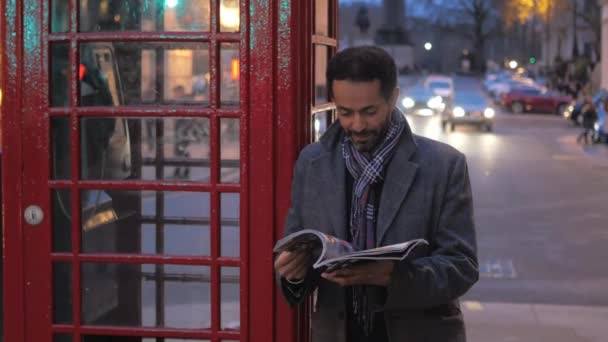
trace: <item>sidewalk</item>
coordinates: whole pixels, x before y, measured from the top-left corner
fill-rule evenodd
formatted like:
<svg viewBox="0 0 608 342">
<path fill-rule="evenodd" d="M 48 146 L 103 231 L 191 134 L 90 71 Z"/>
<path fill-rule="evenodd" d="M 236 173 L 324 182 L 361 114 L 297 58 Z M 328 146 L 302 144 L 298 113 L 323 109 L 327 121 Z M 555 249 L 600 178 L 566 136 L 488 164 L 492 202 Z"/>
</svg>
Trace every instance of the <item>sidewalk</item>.
<svg viewBox="0 0 608 342">
<path fill-rule="evenodd" d="M 608 307 L 565 306 L 561 305 L 498 303 L 483 303 L 472 301 L 463 301 L 462 306 L 467 326 L 467 337 L 469 342 L 608 342 Z"/>
</svg>

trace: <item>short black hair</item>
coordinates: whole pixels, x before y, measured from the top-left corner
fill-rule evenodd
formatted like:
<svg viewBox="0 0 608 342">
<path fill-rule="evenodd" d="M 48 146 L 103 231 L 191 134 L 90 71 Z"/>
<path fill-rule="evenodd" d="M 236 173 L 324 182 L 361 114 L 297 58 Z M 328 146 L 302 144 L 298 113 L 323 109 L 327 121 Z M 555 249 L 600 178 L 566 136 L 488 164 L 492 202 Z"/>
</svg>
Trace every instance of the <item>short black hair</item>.
<svg viewBox="0 0 608 342">
<path fill-rule="evenodd" d="M 327 68 L 326 74 L 329 98 L 333 100 L 333 81 L 338 80 L 360 81 L 364 82 L 378 80 L 380 81 L 381 91 L 382 96 L 388 101 L 392 95 L 393 91 L 397 85 L 397 68 L 394 60 L 384 49 L 374 46 L 360 46 L 345 49 L 337 53 L 330 61 Z"/>
</svg>

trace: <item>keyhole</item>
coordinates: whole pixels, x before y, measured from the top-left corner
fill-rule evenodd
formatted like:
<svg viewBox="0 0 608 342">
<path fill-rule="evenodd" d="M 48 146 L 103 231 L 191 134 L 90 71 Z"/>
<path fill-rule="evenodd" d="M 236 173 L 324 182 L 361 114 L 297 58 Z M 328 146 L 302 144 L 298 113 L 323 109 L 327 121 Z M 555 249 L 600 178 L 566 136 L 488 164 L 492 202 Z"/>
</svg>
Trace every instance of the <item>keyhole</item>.
<svg viewBox="0 0 608 342">
<path fill-rule="evenodd" d="M 28 207 L 27 207 L 24 214 L 24 217 L 27 223 L 31 225 L 37 225 L 41 223 L 43 219 L 43 213 L 40 207 L 33 205 Z"/>
</svg>

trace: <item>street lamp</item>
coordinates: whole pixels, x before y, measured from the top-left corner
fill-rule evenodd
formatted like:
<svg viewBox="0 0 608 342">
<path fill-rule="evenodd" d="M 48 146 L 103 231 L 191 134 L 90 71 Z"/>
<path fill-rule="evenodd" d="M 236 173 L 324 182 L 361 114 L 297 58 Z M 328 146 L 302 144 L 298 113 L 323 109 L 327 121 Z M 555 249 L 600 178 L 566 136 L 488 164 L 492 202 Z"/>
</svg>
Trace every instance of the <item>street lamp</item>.
<svg viewBox="0 0 608 342">
<path fill-rule="evenodd" d="M 171 8 L 175 8 L 178 4 L 178 0 L 166 0 L 165 3 L 166 7 Z"/>
<path fill-rule="evenodd" d="M 429 42 L 425 43 L 424 46 L 425 50 L 430 51 L 432 48 L 432 44 Z"/>
</svg>

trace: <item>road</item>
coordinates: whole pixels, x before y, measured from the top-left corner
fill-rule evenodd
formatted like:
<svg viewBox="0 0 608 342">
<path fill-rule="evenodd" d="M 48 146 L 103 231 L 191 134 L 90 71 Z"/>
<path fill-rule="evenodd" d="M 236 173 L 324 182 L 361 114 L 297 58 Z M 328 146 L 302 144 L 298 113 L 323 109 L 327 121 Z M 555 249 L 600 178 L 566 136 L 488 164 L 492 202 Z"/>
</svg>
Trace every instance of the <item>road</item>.
<svg viewBox="0 0 608 342">
<path fill-rule="evenodd" d="M 497 341 L 606 341 L 608 334 L 608 266 L 606 262 L 608 239 L 608 150 L 606 146 L 584 147 L 576 144 L 575 137 L 578 131 L 560 117 L 547 114 L 514 115 L 498 109 L 493 133 L 479 132 L 474 128 L 458 126 L 454 132 L 441 132 L 438 118 L 408 117 L 414 132 L 450 144 L 466 154 L 474 195 L 481 277 L 480 281 L 464 298 L 464 307 L 470 341 L 476 342 Z M 456 89 L 481 90 L 478 81 L 468 78 L 456 78 Z"/>
</svg>

